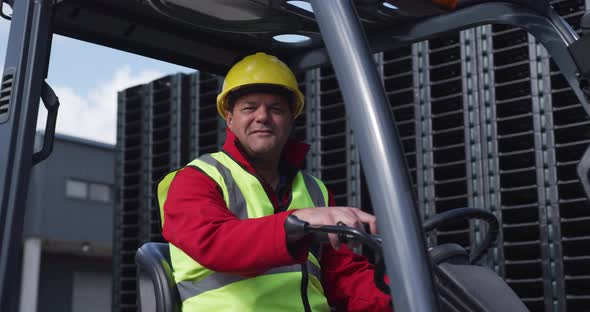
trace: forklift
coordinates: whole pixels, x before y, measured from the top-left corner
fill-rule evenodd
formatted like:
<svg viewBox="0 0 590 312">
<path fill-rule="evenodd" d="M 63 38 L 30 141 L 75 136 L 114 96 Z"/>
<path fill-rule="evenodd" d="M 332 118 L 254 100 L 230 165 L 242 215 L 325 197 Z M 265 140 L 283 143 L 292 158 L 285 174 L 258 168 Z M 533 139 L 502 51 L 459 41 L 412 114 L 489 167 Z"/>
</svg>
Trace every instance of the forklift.
<svg viewBox="0 0 590 312">
<path fill-rule="evenodd" d="M 232 64 L 246 55 L 262 51 L 275 55 L 297 72 L 331 64 L 343 93 L 346 111 L 357 139 L 358 148 L 380 232 L 379 239 L 364 236 L 347 228 L 324 228 L 298 224 L 300 231 L 333 232 L 364 242 L 380 251 L 381 276 L 386 272 L 394 281 L 388 288 L 396 311 L 496 311 L 507 307 L 501 305 L 502 299 L 511 298 L 511 290 L 496 276 L 481 272 L 492 294 L 501 294 L 496 307 L 491 307 L 469 294 L 449 299 L 457 288 L 470 288 L 440 265 L 454 257 L 436 256 L 426 248 L 425 233 L 455 218 L 479 218 L 489 222 L 488 236 L 477 253 L 483 252 L 494 242 L 494 214 L 468 209 L 440 216 L 423 224 L 416 208 L 401 143 L 384 89 L 374 64 L 373 53 L 439 37 L 447 33 L 488 24 L 501 24 L 523 28 L 545 46 L 585 110 L 590 115 L 588 98 L 590 81 L 590 34 L 584 33 L 580 36 L 552 7 L 548 0 L 318 0 L 298 1 L 276 0 L 83 0 L 0 0 L 0 16 L 10 20 L 9 42 L 0 87 L 0 304 L 2 311 L 17 311 L 25 201 L 31 167 L 47 158 L 52 151 L 59 100 L 46 81 L 52 36 L 57 34 L 220 75 L 225 74 Z M 40 99 L 48 111 L 44 143 L 40 152 L 32 153 Z M 174 294 L 174 285 L 164 285 L 155 298 L 158 311 L 177 310 L 178 301 L 163 298 Z M 146 279 L 152 284 L 158 273 L 167 274 L 164 266 L 148 262 L 164 256 L 148 250 L 142 258 L 140 249 L 137 260 L 156 271 Z M 586 193 L 590 198 L 590 148 L 578 164 L 578 173 Z M 306 36 L 299 42 L 281 42 L 272 38 L 282 34 Z M 582 17 L 582 29 L 590 32 L 590 15 Z M 514 312 L 525 307 L 514 297 Z M 453 249 L 451 255 L 463 255 L 464 251 Z M 5 14 L 5 5 L 12 8 L 12 15 Z"/>
</svg>

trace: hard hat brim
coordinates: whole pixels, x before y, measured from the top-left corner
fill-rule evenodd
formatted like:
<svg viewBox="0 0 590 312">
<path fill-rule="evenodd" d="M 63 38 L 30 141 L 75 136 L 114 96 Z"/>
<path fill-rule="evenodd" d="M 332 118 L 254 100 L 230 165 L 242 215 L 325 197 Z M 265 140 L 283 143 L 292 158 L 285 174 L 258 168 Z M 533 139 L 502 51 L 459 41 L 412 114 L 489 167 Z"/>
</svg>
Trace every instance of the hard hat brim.
<svg viewBox="0 0 590 312">
<path fill-rule="evenodd" d="M 261 83 L 253 83 L 251 84 L 241 85 L 231 89 L 226 90 L 221 93 L 217 96 L 217 109 L 219 114 L 224 120 L 226 119 L 227 103 L 227 96 L 232 92 L 238 89 L 246 86 L 250 86 L 259 84 Z M 299 90 L 290 88 L 284 85 L 280 84 L 264 83 L 274 85 L 285 88 L 292 92 L 295 96 L 295 100 L 293 112 L 294 118 L 296 118 L 300 115 L 303 110 L 305 97 Z"/>
</svg>

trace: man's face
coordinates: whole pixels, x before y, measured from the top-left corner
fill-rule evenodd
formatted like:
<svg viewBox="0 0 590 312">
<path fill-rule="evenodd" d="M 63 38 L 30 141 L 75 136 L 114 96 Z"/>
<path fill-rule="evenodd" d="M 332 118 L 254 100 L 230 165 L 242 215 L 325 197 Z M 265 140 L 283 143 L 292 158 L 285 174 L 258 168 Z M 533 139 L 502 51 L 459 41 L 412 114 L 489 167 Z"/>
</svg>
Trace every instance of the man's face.
<svg viewBox="0 0 590 312">
<path fill-rule="evenodd" d="M 279 157 L 284 145 L 287 142 L 294 120 L 293 114 L 286 99 L 279 95 L 264 93 L 252 93 L 243 96 L 237 99 L 232 112 L 226 111 L 226 118 L 227 126 L 237 138 L 246 151 L 251 157 L 260 158 Z"/>
</svg>

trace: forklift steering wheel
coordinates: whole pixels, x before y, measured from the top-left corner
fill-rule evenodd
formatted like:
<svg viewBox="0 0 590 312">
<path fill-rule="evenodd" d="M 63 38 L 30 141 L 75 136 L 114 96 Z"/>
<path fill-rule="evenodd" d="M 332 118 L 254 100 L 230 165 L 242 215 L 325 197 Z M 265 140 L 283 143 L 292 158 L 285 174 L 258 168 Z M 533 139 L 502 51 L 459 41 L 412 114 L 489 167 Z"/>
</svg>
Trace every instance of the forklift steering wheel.
<svg viewBox="0 0 590 312">
<path fill-rule="evenodd" d="M 437 228 L 460 220 L 473 219 L 477 219 L 485 221 L 488 225 L 488 228 L 484 239 L 480 245 L 473 249 L 470 255 L 470 263 L 472 264 L 479 260 L 481 257 L 495 241 L 497 237 L 499 229 L 499 224 L 497 218 L 491 212 L 480 209 L 472 208 L 460 208 L 447 211 L 436 215 L 426 221 L 423 225 L 424 232 L 427 233 Z"/>
</svg>

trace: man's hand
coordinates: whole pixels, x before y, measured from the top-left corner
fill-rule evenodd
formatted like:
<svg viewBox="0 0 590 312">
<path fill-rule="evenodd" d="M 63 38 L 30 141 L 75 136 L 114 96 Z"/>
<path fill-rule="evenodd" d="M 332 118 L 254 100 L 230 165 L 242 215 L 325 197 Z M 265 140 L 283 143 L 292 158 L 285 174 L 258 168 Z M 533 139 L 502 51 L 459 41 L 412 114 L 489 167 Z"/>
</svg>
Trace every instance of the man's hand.
<svg viewBox="0 0 590 312">
<path fill-rule="evenodd" d="M 336 225 L 340 222 L 344 223 L 346 226 L 353 227 L 364 230 L 362 223 L 366 223 L 369 224 L 371 234 L 377 234 L 376 218 L 372 215 L 364 212 L 357 208 L 347 207 L 319 207 L 315 208 L 310 208 L 298 209 L 292 214 L 300 219 L 300 220 L 305 221 L 312 225 Z M 338 250 L 340 246 L 340 242 L 336 234 L 328 234 L 330 243 L 334 249 Z"/>
</svg>

